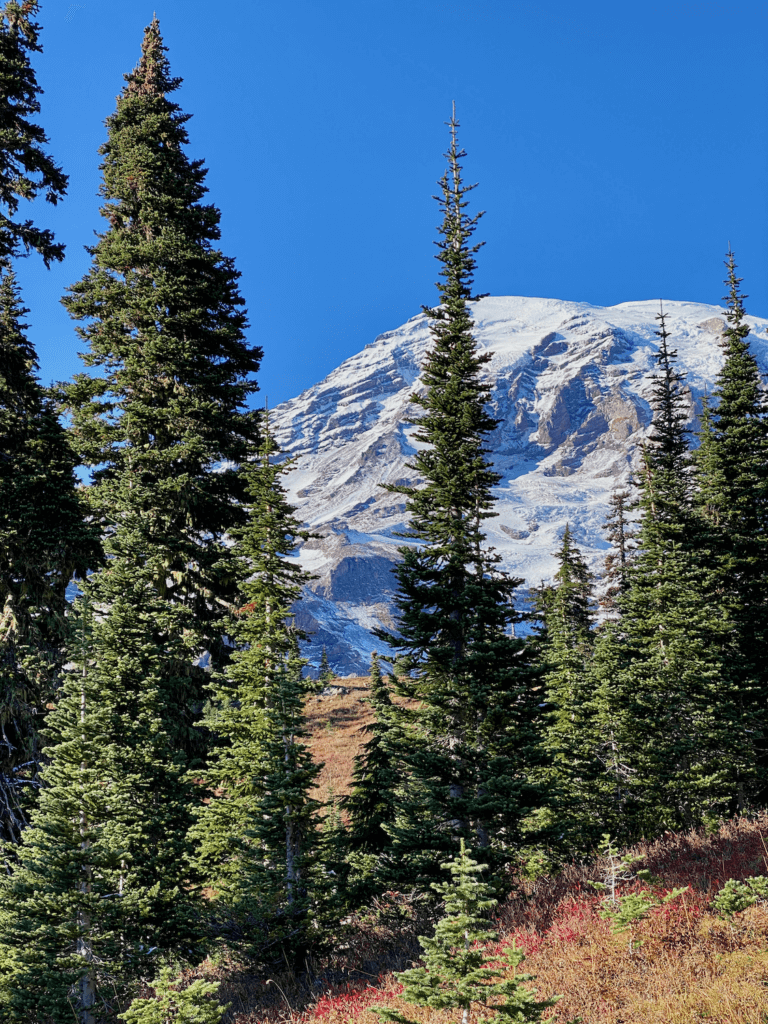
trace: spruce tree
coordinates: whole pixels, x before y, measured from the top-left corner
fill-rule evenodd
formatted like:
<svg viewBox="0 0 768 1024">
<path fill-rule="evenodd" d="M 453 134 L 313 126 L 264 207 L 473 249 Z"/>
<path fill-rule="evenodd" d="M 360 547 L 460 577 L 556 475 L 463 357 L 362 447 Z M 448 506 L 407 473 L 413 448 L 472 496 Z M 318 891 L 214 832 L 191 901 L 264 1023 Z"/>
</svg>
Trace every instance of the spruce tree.
<svg viewBox="0 0 768 1024">
<path fill-rule="evenodd" d="M 297 645 L 302 634 L 293 627 L 293 608 L 308 577 L 297 564 L 288 560 L 300 538 L 307 538 L 287 500 L 281 481 L 290 464 L 281 462 L 267 425 L 258 458 L 245 466 L 249 517 L 246 525 L 235 530 L 241 610 L 229 629 L 236 648 L 226 672 L 213 678 L 214 728 L 220 744 L 212 753 L 206 776 L 214 795 L 201 812 L 192 834 L 197 845 L 197 860 L 207 885 L 215 890 L 222 937 L 248 956 L 268 964 L 288 961 L 298 964 L 318 936 L 314 921 L 320 896 L 318 856 L 318 802 L 310 793 L 321 767 L 314 763 L 306 743 L 304 700 L 312 682 L 301 679 L 304 664 Z"/>
<path fill-rule="evenodd" d="M 113 559 L 100 573 L 100 598 L 108 600 L 108 616 L 85 599 L 80 603 L 79 637 L 59 699 L 48 720 L 40 802 L 23 837 L 9 875 L 0 878 L 0 1015 L 4 1021 L 70 1023 L 74 1016 L 84 1024 L 96 1024 L 130 996 L 135 984 L 151 980 L 162 957 L 194 961 L 201 956 L 199 912 L 189 891 L 191 882 L 185 824 L 190 827 L 195 785 L 163 724 L 169 713 L 162 673 L 168 653 L 167 606 L 156 597 L 154 583 L 158 567 L 150 558 L 140 570 L 133 561 Z"/>
<path fill-rule="evenodd" d="M 100 545 L 95 531 L 84 522 L 84 509 L 74 472 L 76 461 L 53 405 L 37 377 L 37 356 L 26 335 L 25 313 L 13 273 L 8 270 L 0 275 L 0 841 L 17 843 L 37 786 L 40 754 L 39 732 L 58 683 L 68 631 L 66 589 L 73 575 L 82 576 L 100 561 Z"/>
<path fill-rule="evenodd" d="M 486 915 L 498 903 L 491 895 L 491 886 L 478 877 L 486 868 L 469 857 L 462 839 L 459 852 L 453 861 L 440 865 L 451 872 L 451 881 L 431 885 L 442 898 L 445 909 L 432 937 L 419 937 L 424 951 L 424 964 L 396 975 L 403 988 L 403 999 L 416 1006 L 427 1006 L 433 1009 L 461 1011 L 461 1024 L 469 1024 L 474 1018 L 481 1024 L 491 1020 L 520 1024 L 543 1021 L 543 1012 L 555 1005 L 557 999 L 536 1000 L 534 990 L 523 987 L 523 983 L 533 980 L 532 975 L 516 973 L 525 955 L 513 945 L 502 958 L 498 952 L 489 953 L 483 946 L 498 941 L 498 935 L 488 925 Z M 400 1024 L 415 1024 L 409 1018 L 397 1011 L 382 1007 L 375 1007 L 382 1019 Z M 503 980 L 503 968 L 511 970 L 512 976 Z M 491 1016 L 475 1017 L 478 1008 Z"/>
<path fill-rule="evenodd" d="M 480 375 L 491 356 L 477 353 L 470 310 L 477 245 L 469 245 L 479 217 L 466 214 L 468 186 L 463 185 L 455 113 L 450 122 L 451 141 L 438 199 L 443 214 L 437 258 L 442 266 L 438 308 L 427 308 L 433 344 L 422 369 L 424 393 L 411 396 L 418 449 L 410 465 L 423 483 L 390 488 L 406 496 L 410 543 L 401 548 L 402 561 L 396 566 L 398 632 L 384 636 L 400 655 L 405 670 L 397 677 L 396 692 L 416 702 L 397 713 L 412 742 L 402 744 L 399 757 L 408 780 L 399 791 L 396 821 L 391 825 L 394 865 L 403 882 L 431 878 L 440 853 L 454 850 L 460 836 L 488 851 L 489 858 L 518 841 L 522 821 L 540 798 L 528 777 L 536 757 L 537 680 L 524 641 L 510 634 L 519 617 L 512 600 L 519 581 L 498 570 L 499 556 L 485 545 L 483 522 L 495 515 L 493 489 L 501 479 L 491 466 L 486 440 L 497 424 L 485 411 L 490 391 Z"/>
<path fill-rule="evenodd" d="M 199 749 L 203 735 L 192 727 L 202 703 L 206 673 L 196 666 L 207 650 L 214 665 L 225 655 L 221 623 L 235 594 L 233 561 L 224 535 L 244 519 L 244 482 L 238 468 L 257 436 L 257 417 L 244 406 L 257 387 L 252 377 L 262 353 L 245 342 L 246 319 L 233 261 L 215 247 L 220 236 L 218 208 L 204 202 L 206 171 L 201 160 L 191 160 L 186 153 L 188 117 L 170 97 L 182 82 L 172 76 L 156 17 L 144 33 L 141 58 L 118 98 L 116 112 L 107 119 L 108 139 L 102 148 L 102 214 L 109 226 L 90 250 L 93 265 L 83 279 L 71 286 L 64 302 L 88 348 L 81 358 L 91 372 L 79 374 L 65 389 L 74 442 L 84 462 L 93 468 L 93 483 L 88 492 L 91 511 L 106 536 L 109 557 L 123 556 L 122 523 L 129 517 L 143 536 L 137 552 L 157 552 L 155 591 L 174 613 L 168 620 L 171 647 L 180 636 L 186 646 L 180 664 L 168 667 L 168 686 L 174 685 L 167 725 L 181 747 Z"/>
<path fill-rule="evenodd" d="M 42 52 L 39 40 L 40 25 L 33 19 L 39 9 L 38 0 L 8 0 L 0 12 L 0 123 L 2 127 L 0 138 L 0 264 L 7 266 L 12 258 L 35 251 L 41 255 L 46 265 L 64 258 L 64 245 L 55 242 L 52 230 L 38 227 L 31 219 L 17 220 L 21 200 L 34 201 L 39 195 L 54 206 L 66 193 L 68 178 L 45 150 L 48 140 L 44 131 L 34 120 L 40 109 L 39 97 L 41 93 L 30 58 L 31 53 Z"/>
<path fill-rule="evenodd" d="M 712 576 L 708 597 L 733 621 L 736 648 L 725 653 L 735 674 L 742 725 L 754 747 L 754 777 L 740 779 L 731 809 L 740 811 L 750 804 L 764 805 L 768 796 L 768 672 L 764 653 L 768 639 L 768 402 L 764 383 L 749 344 L 749 330 L 733 251 L 727 252 L 728 286 L 726 324 L 721 345 L 725 361 L 718 375 L 712 403 L 706 402 L 696 461 L 696 502 L 702 528 L 702 546 L 708 553 Z"/>
</svg>

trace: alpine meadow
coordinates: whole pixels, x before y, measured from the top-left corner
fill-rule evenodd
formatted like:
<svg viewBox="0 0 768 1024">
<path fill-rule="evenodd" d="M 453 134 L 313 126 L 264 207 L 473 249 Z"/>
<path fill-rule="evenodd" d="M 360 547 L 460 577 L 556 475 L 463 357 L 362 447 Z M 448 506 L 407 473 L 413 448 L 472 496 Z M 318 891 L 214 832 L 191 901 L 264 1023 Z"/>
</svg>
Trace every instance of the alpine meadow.
<svg viewBox="0 0 768 1024">
<path fill-rule="evenodd" d="M 60 296 L 83 367 L 69 379 L 45 385 L 23 292 L 28 259 L 46 282 L 69 257 L 49 222 L 78 182 L 56 161 L 38 77 L 45 10 L 40 0 L 4 0 L 0 21 L 0 1022 L 19 1024 L 527 1024 L 766 1024 L 768 1012 L 768 322 L 749 313 L 734 249 L 724 251 L 725 304 L 629 301 L 611 307 L 480 294 L 483 211 L 475 208 L 456 105 L 447 100 L 447 149 L 436 198 L 437 293 L 401 329 L 384 334 L 313 387 L 271 409 L 256 381 L 276 342 L 260 321 L 267 294 L 249 301 L 209 181 L 219 181 L 198 156 L 157 14 L 145 29 L 106 126 L 100 153 L 99 215 L 83 272 Z"/>
</svg>

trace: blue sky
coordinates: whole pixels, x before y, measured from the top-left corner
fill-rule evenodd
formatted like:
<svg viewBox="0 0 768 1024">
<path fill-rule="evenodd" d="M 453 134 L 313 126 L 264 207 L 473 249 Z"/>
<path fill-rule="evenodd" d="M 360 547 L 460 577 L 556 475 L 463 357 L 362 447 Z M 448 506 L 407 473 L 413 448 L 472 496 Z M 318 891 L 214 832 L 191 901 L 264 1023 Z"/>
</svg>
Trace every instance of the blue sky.
<svg viewBox="0 0 768 1024">
<path fill-rule="evenodd" d="M 36 256 L 22 262 L 19 271 L 44 381 L 65 378 L 79 369 L 78 340 L 58 298 L 89 266 L 84 248 L 100 228 L 98 150 L 124 73 L 137 63 L 143 29 L 157 9 L 174 73 L 185 78 L 177 99 L 189 114 L 190 154 L 206 160 L 211 199 L 222 209 L 222 249 L 236 258 L 250 315 L 252 340 L 265 348 L 260 385 L 271 405 L 298 394 L 383 331 L 397 326 L 435 298 L 436 180 L 442 172 L 451 102 L 457 103 L 467 180 L 479 182 L 474 208 L 487 210 L 477 237 L 486 239 L 475 284 L 483 292 L 554 297 L 603 304 L 658 297 L 719 303 L 724 292 L 722 260 L 729 240 L 736 251 L 751 314 L 768 316 L 768 5 L 759 3 L 479 0 L 162 0 L 42 0 L 43 53 L 35 63 L 44 92 L 42 118 L 54 154 L 71 176 L 68 200 L 43 216 L 67 247 L 65 264 L 47 273 Z"/>
</svg>

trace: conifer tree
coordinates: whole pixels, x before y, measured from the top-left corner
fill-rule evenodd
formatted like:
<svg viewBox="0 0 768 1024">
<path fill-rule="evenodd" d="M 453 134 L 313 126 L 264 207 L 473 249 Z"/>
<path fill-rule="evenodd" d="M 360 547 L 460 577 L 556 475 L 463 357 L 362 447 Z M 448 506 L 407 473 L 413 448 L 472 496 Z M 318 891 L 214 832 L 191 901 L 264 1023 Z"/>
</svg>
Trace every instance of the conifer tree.
<svg viewBox="0 0 768 1024">
<path fill-rule="evenodd" d="M 82 358 L 92 372 L 80 374 L 64 390 L 72 418 L 72 436 L 83 461 L 94 469 L 88 502 L 106 536 L 109 556 L 122 555 L 121 524 L 129 516 L 144 536 L 138 551 L 159 553 L 156 594 L 173 609 L 169 637 L 185 639 L 181 666 L 170 666 L 167 674 L 178 682 L 167 727 L 183 748 L 199 747 L 203 734 L 192 728 L 207 676 L 196 664 L 207 650 L 214 664 L 224 656 L 221 622 L 235 594 L 234 569 L 224 534 L 243 520 L 244 485 L 238 468 L 257 435 L 257 418 L 244 404 L 257 387 L 252 377 L 262 353 L 244 341 L 246 320 L 233 261 L 217 249 L 220 214 L 215 206 L 204 203 L 206 171 L 202 161 L 187 157 L 187 116 L 170 97 L 182 82 L 172 76 L 156 17 L 144 33 L 140 63 L 127 77 L 114 114 L 107 119 L 108 139 L 102 148 L 102 214 L 109 226 L 90 250 L 93 265 L 82 280 L 71 286 L 64 302 L 88 348 Z"/>
<path fill-rule="evenodd" d="M 32 219 L 17 219 L 21 203 L 41 196 L 54 205 L 66 193 L 67 177 L 45 150 L 48 139 L 34 118 L 40 111 L 40 90 L 29 55 L 40 51 L 37 0 L 8 0 L 0 11 L 0 225 L 0 517 L 0 842 L 16 842 L 26 819 L 25 808 L 33 801 L 39 754 L 38 733 L 60 664 L 64 632 L 65 588 L 73 572 L 81 572 L 98 561 L 94 535 L 84 527 L 72 470 L 76 464 L 52 405 L 36 377 L 37 357 L 25 334 L 24 310 L 10 266 L 13 258 L 37 251 L 47 265 L 63 258 L 64 246 L 55 242 L 52 230 L 39 227 Z"/>
<path fill-rule="evenodd" d="M 469 245 L 479 217 L 466 214 L 468 186 L 463 185 L 455 113 L 450 122 L 451 141 L 438 199 L 443 215 L 437 259 L 442 263 L 439 307 L 427 308 L 433 344 L 422 369 L 423 395 L 413 395 L 415 436 L 420 446 L 410 466 L 424 482 L 418 486 L 391 488 L 406 495 L 411 543 L 401 548 L 402 560 L 396 568 L 398 629 L 394 635 L 380 634 L 397 649 L 406 670 L 397 677 L 396 691 L 418 703 L 398 712 L 401 723 L 412 731 L 412 742 L 401 746 L 402 765 L 408 780 L 399 792 L 397 815 L 391 830 L 396 861 L 404 881 L 431 878 L 440 852 L 453 850 L 460 836 L 481 848 L 516 843 L 522 821 L 540 797 L 528 777 L 537 756 L 535 674 L 524 642 L 510 634 L 518 615 L 511 603 L 519 581 L 498 570 L 499 556 L 484 543 L 483 523 L 494 514 L 493 488 L 501 478 L 492 468 L 486 442 L 496 423 L 485 410 L 490 391 L 480 375 L 491 356 L 478 353 L 472 332 L 471 289 L 478 245 Z"/>
<path fill-rule="evenodd" d="M 318 678 L 323 685 L 328 685 L 333 681 L 334 676 L 329 664 L 326 648 L 324 644 L 322 651 L 319 669 L 319 674 Z"/>
<path fill-rule="evenodd" d="M 599 721 L 612 724 L 612 766 L 627 765 L 625 780 L 631 780 L 631 794 L 624 794 L 625 820 L 619 824 L 619 832 L 628 839 L 666 827 L 688 827 L 724 810 L 735 776 L 744 769 L 745 748 L 736 741 L 732 685 L 722 652 L 730 624 L 706 598 L 707 574 L 700 561 L 692 505 L 686 435 L 684 383 L 675 365 L 676 352 L 668 347 L 665 317 L 661 312 L 656 373 L 653 396 L 654 417 L 648 444 L 643 449 L 638 502 L 640 517 L 637 553 L 629 571 L 629 589 L 619 600 L 621 626 L 608 630 L 597 652 L 596 669 L 601 680 Z M 609 682 L 605 663 L 620 667 Z"/>
<path fill-rule="evenodd" d="M 362 730 L 368 738 L 356 757 L 352 777 L 352 791 L 341 803 L 349 815 L 349 845 L 351 850 L 364 853 L 377 854 L 390 845 L 391 839 L 385 828 L 395 819 L 393 797 L 398 781 L 398 773 L 392 745 L 393 734 L 395 730 L 390 694 L 382 675 L 378 655 L 373 651 L 371 659 L 369 690 L 366 700 L 373 712 L 373 721 Z"/>
<path fill-rule="evenodd" d="M 200 923 L 188 885 L 195 879 L 189 868 L 185 823 L 189 828 L 194 785 L 163 724 L 169 712 L 162 671 L 167 654 L 167 607 L 155 594 L 156 565 L 150 558 L 141 570 L 133 561 L 114 559 L 100 573 L 100 599 L 108 599 L 109 615 L 94 612 L 87 596 L 81 604 L 76 659 L 48 721 L 40 803 L 23 835 L 10 875 L 0 877 L 0 1015 L 4 1021 L 65 1023 L 75 1017 L 84 1024 L 95 1024 L 129 996 L 134 983 L 152 979 L 159 958 L 172 956 L 184 960 L 199 958 Z"/>
<path fill-rule="evenodd" d="M 403 988 L 403 998 L 413 1005 L 461 1012 L 461 1024 L 470 1024 L 479 1009 L 494 1016 L 477 1018 L 481 1024 L 491 1019 L 514 1024 L 543 1021 L 543 1012 L 555 1005 L 557 999 L 535 1000 L 535 990 L 523 987 L 523 983 L 533 980 L 532 975 L 516 973 L 525 955 L 512 944 L 503 957 L 497 952 L 490 954 L 482 946 L 498 941 L 498 935 L 489 927 L 485 915 L 498 903 L 491 895 L 491 886 L 478 877 L 486 868 L 469 857 L 462 839 L 459 853 L 451 862 L 440 865 L 451 872 L 451 881 L 432 885 L 442 898 L 446 912 L 438 923 L 433 937 L 420 937 L 419 941 L 424 950 L 424 964 L 396 975 Z M 415 1023 L 397 1011 L 379 1006 L 375 1008 L 383 1020 L 404 1024 Z M 502 980 L 502 966 L 512 970 L 512 977 Z"/>
<path fill-rule="evenodd" d="M 58 681 L 68 631 L 66 589 L 73 575 L 82 576 L 100 561 L 100 545 L 94 530 L 84 522 L 84 507 L 77 489 L 74 471 L 76 460 L 52 403 L 37 378 L 37 356 L 25 333 L 25 313 L 13 273 L 8 270 L 0 275 L 0 841 L 17 842 L 36 788 L 40 754 L 39 731 Z"/>
<path fill-rule="evenodd" d="M 206 777 L 214 794 L 192 829 L 205 882 L 216 891 L 223 937 L 254 959 L 299 963 L 316 936 L 313 919 L 320 893 L 317 859 L 319 802 L 310 793 L 319 771 L 305 743 L 304 699 L 311 683 L 301 678 L 306 661 L 299 656 L 299 633 L 292 624 L 294 606 L 308 577 L 297 564 L 288 560 L 299 538 L 306 538 L 285 495 L 281 479 L 290 466 L 280 458 L 267 426 L 258 457 L 243 468 L 248 487 L 248 522 L 234 531 L 242 609 L 229 629 L 237 648 L 225 673 L 214 678 L 215 732 L 221 743 L 212 753 Z"/>
<path fill-rule="evenodd" d="M 0 12 L 0 122 L 2 129 L 0 140 L 0 264 L 7 266 L 12 258 L 35 251 L 41 255 L 46 265 L 64 258 L 64 245 L 55 242 L 52 230 L 38 227 L 31 219 L 17 220 L 21 200 L 32 201 L 41 196 L 54 206 L 66 193 L 68 178 L 45 150 L 48 140 L 44 131 L 34 120 L 40 109 L 39 97 L 41 93 L 30 58 L 30 53 L 41 52 L 39 40 L 40 25 L 33 19 L 39 10 L 38 0 L 8 0 Z"/>
<path fill-rule="evenodd" d="M 182 979 L 174 979 L 174 972 L 166 966 L 153 983 L 154 997 L 134 999 L 128 1010 L 118 1017 L 128 1024 L 221 1024 L 224 1014 L 228 1008 L 214 1001 L 221 982 L 207 982 L 202 979 L 197 979 L 184 988 Z"/>
<path fill-rule="evenodd" d="M 721 345 L 725 359 L 713 395 L 714 403 L 706 402 L 696 461 L 697 504 L 703 529 L 702 546 L 710 553 L 711 583 L 708 596 L 734 624 L 736 648 L 727 653 L 739 692 L 737 699 L 743 726 L 754 744 L 755 777 L 740 779 L 731 809 L 740 811 L 751 802 L 763 805 L 768 797 L 768 672 L 765 655 L 768 638 L 768 400 L 759 369 L 749 344 L 749 330 L 733 251 L 727 252 L 728 286 L 726 324 Z"/>
<path fill-rule="evenodd" d="M 381 888 L 382 866 L 391 850 L 392 840 L 389 830 L 395 822 L 398 790 L 402 782 L 400 769 L 401 763 L 398 753 L 402 739 L 396 715 L 393 711 L 389 688 L 382 674 L 378 656 L 374 651 L 371 658 L 369 692 L 365 699 L 373 713 L 373 720 L 361 730 L 368 737 L 355 758 L 351 792 L 340 801 L 348 816 L 348 825 L 342 836 L 345 848 L 345 862 L 337 874 L 341 874 L 350 904 L 353 908 L 362 907 Z"/>
<path fill-rule="evenodd" d="M 627 591 L 629 584 L 629 569 L 634 549 L 635 534 L 629 521 L 630 501 L 630 492 L 624 488 L 613 492 L 609 501 L 609 511 L 607 515 L 604 529 L 606 538 L 611 545 L 611 550 L 605 559 L 605 578 L 607 585 L 600 603 L 606 611 L 613 614 L 617 612 L 617 602 L 619 597 Z"/>
<path fill-rule="evenodd" d="M 599 770 L 591 747 L 593 708 L 590 671 L 594 619 L 593 578 L 566 524 L 560 549 L 556 555 L 559 565 L 552 584 L 540 606 L 545 625 L 541 654 L 547 670 L 544 679 L 547 704 L 546 745 L 550 760 L 543 773 L 551 788 L 552 798 L 557 807 L 559 831 L 585 834 L 585 820 L 592 821 L 594 778 Z"/>
</svg>

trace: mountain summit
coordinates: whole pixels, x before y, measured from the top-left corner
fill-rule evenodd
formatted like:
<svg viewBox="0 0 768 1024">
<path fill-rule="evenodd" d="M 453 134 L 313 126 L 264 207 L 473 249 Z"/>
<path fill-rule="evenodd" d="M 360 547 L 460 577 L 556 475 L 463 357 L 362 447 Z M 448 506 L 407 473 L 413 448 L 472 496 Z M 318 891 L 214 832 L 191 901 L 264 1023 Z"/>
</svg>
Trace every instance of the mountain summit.
<svg viewBox="0 0 768 1024">
<path fill-rule="evenodd" d="M 527 588 L 551 579 L 556 567 L 553 555 L 566 523 L 591 568 L 599 573 L 608 548 L 601 530 L 612 491 L 628 482 L 637 451 L 651 422 L 650 398 L 657 339 L 659 301 L 628 302 L 609 307 L 551 299 L 489 296 L 473 305 L 478 349 L 494 356 L 486 368 L 492 391 L 491 414 L 501 422 L 490 440 L 494 464 L 503 479 L 496 491 L 498 517 L 487 522 L 487 537 L 503 556 L 503 568 L 525 579 Z M 305 542 L 297 557 L 315 577 L 299 610 L 298 624 L 312 634 L 308 657 L 317 662 L 325 645 L 332 668 L 340 674 L 366 672 L 374 640 L 369 630 L 376 625 L 393 626 L 391 604 L 396 582 L 390 570 L 407 525 L 403 496 L 385 491 L 379 484 L 417 480 L 406 465 L 414 451 L 413 427 L 406 425 L 410 393 L 420 388 L 420 366 L 430 341 L 426 316 L 420 313 L 395 330 L 384 333 L 310 389 L 275 408 L 272 419 L 279 445 L 298 460 L 286 481 L 291 501 L 317 538 Z M 678 366 L 688 379 L 690 428 L 697 429 L 702 394 L 712 390 L 722 359 L 719 343 L 725 322 L 723 307 L 690 302 L 664 301 L 671 347 L 678 350 Z M 768 320 L 749 316 L 751 346 L 763 370 L 768 369 Z"/>
</svg>

